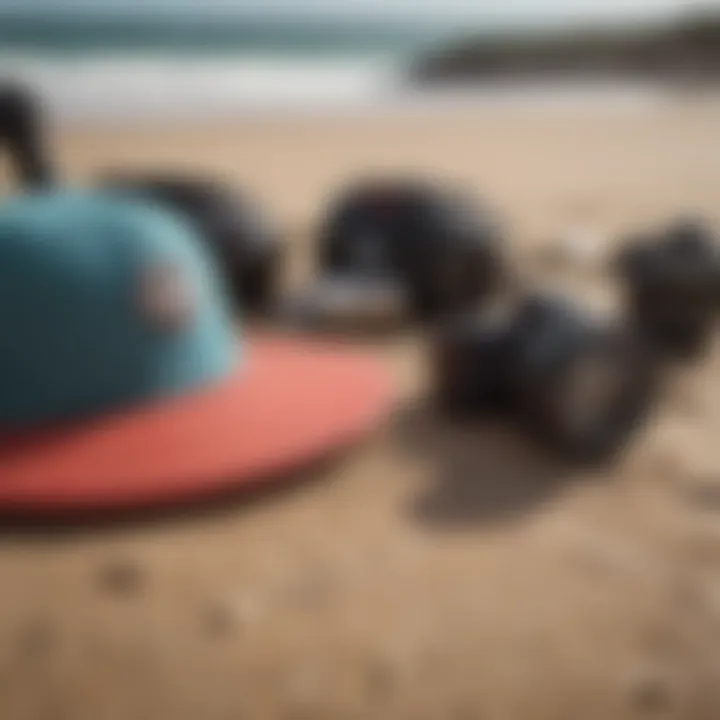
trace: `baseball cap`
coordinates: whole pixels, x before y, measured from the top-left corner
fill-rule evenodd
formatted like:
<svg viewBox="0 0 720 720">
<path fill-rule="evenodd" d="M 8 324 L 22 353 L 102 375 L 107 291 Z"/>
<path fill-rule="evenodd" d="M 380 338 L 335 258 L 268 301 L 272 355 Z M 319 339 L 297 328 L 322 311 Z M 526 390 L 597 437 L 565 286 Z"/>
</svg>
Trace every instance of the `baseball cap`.
<svg viewBox="0 0 720 720">
<path fill-rule="evenodd" d="M 384 371 L 368 356 L 315 342 L 269 335 L 255 337 L 242 334 L 220 270 L 187 222 L 165 210 L 105 191 L 39 191 L 0 202 L 0 512 L 47 512 L 112 509 L 183 500 L 225 490 L 250 487 L 308 463 L 358 438 L 382 417 L 390 402 L 390 386 Z"/>
</svg>

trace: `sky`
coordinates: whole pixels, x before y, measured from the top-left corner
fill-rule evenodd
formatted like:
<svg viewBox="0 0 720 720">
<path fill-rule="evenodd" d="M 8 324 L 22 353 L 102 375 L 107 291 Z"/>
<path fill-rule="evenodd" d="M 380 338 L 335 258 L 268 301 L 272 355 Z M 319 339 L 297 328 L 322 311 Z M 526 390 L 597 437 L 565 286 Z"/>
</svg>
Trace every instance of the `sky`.
<svg viewBox="0 0 720 720">
<path fill-rule="evenodd" d="M 554 21 L 559 20 L 627 19 L 661 17 L 679 10 L 700 7 L 720 9 L 720 0 L 381 0 L 0 0 L 0 10 L 24 12 L 55 10 L 59 12 L 80 10 L 97 13 L 136 12 L 171 12 L 195 10 L 205 14 L 209 11 L 267 17 L 272 15 L 310 18 L 325 17 L 338 18 L 390 16 L 437 19 L 475 19 L 499 23 L 510 22 L 518 18 Z"/>
</svg>

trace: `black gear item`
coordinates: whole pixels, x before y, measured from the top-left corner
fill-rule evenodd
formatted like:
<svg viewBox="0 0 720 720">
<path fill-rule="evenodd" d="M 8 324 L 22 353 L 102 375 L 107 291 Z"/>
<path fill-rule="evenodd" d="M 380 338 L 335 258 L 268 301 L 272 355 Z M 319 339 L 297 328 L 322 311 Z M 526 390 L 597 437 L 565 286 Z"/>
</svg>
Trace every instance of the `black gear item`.
<svg viewBox="0 0 720 720">
<path fill-rule="evenodd" d="M 528 300 L 520 307 L 514 324 L 513 401 L 520 420 L 530 431 L 573 460 L 600 462 L 612 459 L 623 447 L 646 418 L 655 396 L 655 366 L 641 339 L 626 328 L 605 323 L 590 316 L 561 298 L 535 297 Z"/>
<path fill-rule="evenodd" d="M 662 355 L 678 358 L 691 358 L 700 355 L 706 350 L 717 322 L 720 305 L 720 249 L 717 240 L 709 229 L 697 221 L 683 220 L 672 225 L 660 234 L 631 239 L 620 254 L 617 265 L 620 278 L 623 283 L 628 318 Z"/>
<path fill-rule="evenodd" d="M 319 261 L 321 272 L 354 275 L 385 275 L 395 278 L 406 287 L 413 311 L 420 319 L 430 319 L 466 310 L 488 297 L 497 288 L 503 275 L 502 242 L 499 230 L 487 211 L 476 206 L 468 197 L 422 181 L 389 179 L 359 183 L 342 194 L 332 207 L 320 235 Z"/>
<path fill-rule="evenodd" d="M 20 85 L 12 83 L 0 84 L 0 146 L 4 144 L 10 156 L 11 163 L 19 184 L 24 187 L 37 187 L 49 185 L 55 182 L 55 176 L 49 158 L 43 113 L 39 101 L 29 90 Z"/>
<path fill-rule="evenodd" d="M 605 324 L 559 297 L 539 295 L 524 298 L 497 313 L 482 312 L 446 323 L 434 337 L 431 354 L 431 379 L 436 406 L 447 416 L 459 418 L 481 417 L 491 413 L 513 417 L 533 435 L 568 459 L 585 462 L 609 461 L 618 453 L 645 419 L 655 397 L 655 366 L 640 338 L 626 329 Z"/>
<path fill-rule="evenodd" d="M 137 175 L 120 174 L 108 177 L 104 183 L 105 188 L 132 194 L 160 203 L 185 216 L 211 246 L 219 260 L 230 283 L 236 300 L 242 309 L 252 311 L 266 310 L 276 294 L 283 257 L 283 249 L 279 239 L 256 208 L 246 199 L 230 191 L 214 180 L 169 174 Z"/>
</svg>

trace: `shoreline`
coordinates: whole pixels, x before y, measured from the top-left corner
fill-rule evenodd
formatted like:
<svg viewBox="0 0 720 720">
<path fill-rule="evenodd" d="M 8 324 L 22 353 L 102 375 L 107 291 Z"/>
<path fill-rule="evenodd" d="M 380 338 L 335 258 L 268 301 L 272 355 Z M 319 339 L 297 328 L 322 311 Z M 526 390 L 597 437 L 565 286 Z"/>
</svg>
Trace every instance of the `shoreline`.
<svg viewBox="0 0 720 720">
<path fill-rule="evenodd" d="M 451 116 L 460 112 L 471 114 L 494 114 L 518 111 L 543 114 L 590 113 L 599 111 L 612 113 L 661 112 L 681 104 L 697 107 L 712 107 L 720 104 L 720 88 L 686 88 L 647 83 L 598 82 L 594 84 L 552 81 L 547 83 L 492 83 L 451 86 L 429 90 L 417 90 L 410 87 L 362 88 L 360 93 L 347 92 L 344 98 L 333 92 L 309 92 L 288 98 L 264 89 L 261 97 L 235 96 L 221 88 L 215 94 L 207 87 L 196 98 L 180 90 L 170 97 L 144 101 L 131 92 L 125 98 L 114 94 L 110 104 L 95 100 L 91 105 L 71 106 L 67 99 L 49 97 L 48 109 L 58 123 L 68 127 L 99 126 L 153 126 L 161 124 L 173 127 L 200 125 L 207 127 L 227 123 L 243 124 L 266 121 L 293 122 L 333 120 L 338 121 L 398 119 Z"/>
</svg>

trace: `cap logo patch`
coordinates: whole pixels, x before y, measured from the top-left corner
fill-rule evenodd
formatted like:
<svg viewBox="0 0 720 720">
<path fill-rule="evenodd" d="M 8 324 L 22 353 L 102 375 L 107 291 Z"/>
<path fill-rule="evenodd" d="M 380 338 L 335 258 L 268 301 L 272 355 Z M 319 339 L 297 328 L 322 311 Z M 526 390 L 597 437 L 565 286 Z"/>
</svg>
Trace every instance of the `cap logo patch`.
<svg viewBox="0 0 720 720">
<path fill-rule="evenodd" d="M 139 311 L 146 322 L 160 331 L 177 331 L 188 325 L 194 314 L 196 299 L 189 280 L 177 266 L 168 263 L 149 266 L 141 272 L 137 298 Z"/>
</svg>

